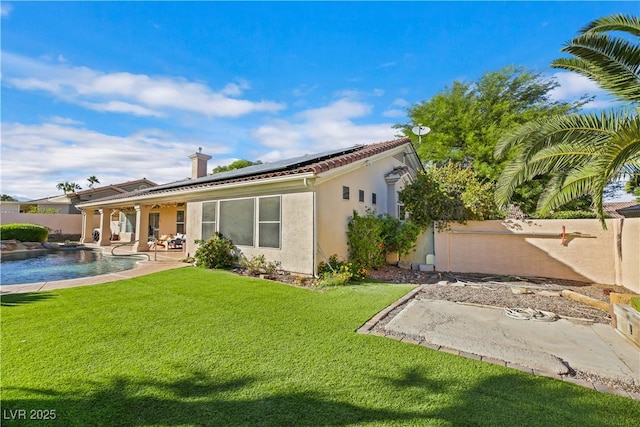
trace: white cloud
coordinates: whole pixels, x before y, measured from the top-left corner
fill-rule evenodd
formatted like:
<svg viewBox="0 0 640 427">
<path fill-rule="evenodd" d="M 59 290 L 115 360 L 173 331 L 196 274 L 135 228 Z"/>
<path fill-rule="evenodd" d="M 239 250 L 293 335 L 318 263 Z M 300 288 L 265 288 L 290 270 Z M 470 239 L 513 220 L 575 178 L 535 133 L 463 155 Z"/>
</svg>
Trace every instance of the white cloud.
<svg viewBox="0 0 640 427">
<path fill-rule="evenodd" d="M 397 98 L 393 101 L 393 105 L 401 107 L 404 107 L 409 106 L 410 103 L 405 99 L 403 98 Z"/>
<path fill-rule="evenodd" d="M 218 93 L 204 84 L 175 77 L 153 76 L 123 72 L 107 73 L 80 66 L 72 66 L 65 63 L 54 63 L 33 59 L 10 53 L 3 52 L 3 78 L 7 84 L 24 91 L 44 91 L 66 101 L 92 109 L 146 116 L 163 116 L 169 110 L 176 110 L 198 114 L 210 117 L 236 117 L 256 112 L 276 112 L 285 108 L 284 104 L 267 100 L 255 101 L 233 98 L 241 95 L 249 86 L 248 82 L 241 80 L 226 84 Z"/>
<path fill-rule="evenodd" d="M 549 92 L 550 99 L 553 101 L 569 101 L 576 100 L 585 95 L 590 96 L 596 96 L 595 100 L 584 105 L 582 109 L 603 108 L 612 107 L 613 101 L 607 100 L 607 92 L 600 87 L 597 83 L 579 74 L 571 72 L 558 72 L 552 75 L 560 85 Z"/>
<path fill-rule="evenodd" d="M 266 153 L 257 157 L 261 160 L 267 162 L 312 153 L 393 139 L 396 132 L 392 127 L 393 123 L 363 124 L 357 124 L 353 120 L 363 118 L 371 114 L 373 108 L 367 104 L 347 99 L 342 99 L 323 107 L 308 110 L 298 113 L 290 120 L 276 119 L 252 131 L 252 136 L 258 140 L 262 146 L 269 149 Z"/>
<path fill-rule="evenodd" d="M 391 109 L 383 112 L 382 115 L 385 117 L 393 118 L 404 117 L 406 116 L 406 111 L 404 110 L 395 109 Z"/>
<path fill-rule="evenodd" d="M 5 3 L 7 2 L 4 2 L 0 3 L 0 16 L 4 17 L 9 15 L 12 11 L 13 9 L 12 5 Z"/>
<path fill-rule="evenodd" d="M 201 146 L 210 155 L 229 153 L 228 144 L 184 139 L 163 131 L 151 129 L 124 136 L 110 135 L 75 126 L 74 121 L 55 116 L 49 123 L 30 125 L 18 123 L 2 123 L 2 148 L 1 169 L 2 193 L 34 199 L 57 194 L 56 184 L 65 181 L 75 182 L 86 188 L 86 179 L 91 175 L 97 176 L 103 186 L 145 177 L 159 183 L 169 182 L 190 176 L 191 163 L 187 156 Z"/>
<path fill-rule="evenodd" d="M 54 116 L 49 119 L 50 124 L 51 123 L 65 125 L 81 125 L 84 124 L 80 121 L 66 117 Z"/>
</svg>

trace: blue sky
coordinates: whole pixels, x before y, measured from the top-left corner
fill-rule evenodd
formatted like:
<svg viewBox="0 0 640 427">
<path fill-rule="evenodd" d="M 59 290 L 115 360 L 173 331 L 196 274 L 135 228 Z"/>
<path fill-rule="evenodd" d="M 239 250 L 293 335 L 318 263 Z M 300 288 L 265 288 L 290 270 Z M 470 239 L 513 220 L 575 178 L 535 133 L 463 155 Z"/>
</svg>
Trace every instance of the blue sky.
<svg viewBox="0 0 640 427">
<path fill-rule="evenodd" d="M 557 99 L 573 99 L 587 93 L 598 96 L 590 108 L 607 105 L 598 88 L 585 79 L 548 67 L 552 60 L 561 56 L 559 49 L 591 20 L 613 13 L 639 14 L 638 2 L 286 2 L 282 3 L 170 2 L 1 2 L 2 107 L 1 192 L 23 198 L 38 198 L 58 193 L 56 183 L 72 180 L 87 189 L 87 178 L 93 174 L 105 185 L 146 177 L 161 184 L 190 176 L 190 155 L 200 147 L 213 157 L 209 168 L 241 158 L 267 162 L 298 155 L 392 139 L 397 132 L 392 125 L 407 122 L 406 108 L 429 98 L 456 80 L 474 81 L 485 73 L 510 65 L 522 65 L 556 78 L 562 84 L 552 95 Z"/>
</svg>

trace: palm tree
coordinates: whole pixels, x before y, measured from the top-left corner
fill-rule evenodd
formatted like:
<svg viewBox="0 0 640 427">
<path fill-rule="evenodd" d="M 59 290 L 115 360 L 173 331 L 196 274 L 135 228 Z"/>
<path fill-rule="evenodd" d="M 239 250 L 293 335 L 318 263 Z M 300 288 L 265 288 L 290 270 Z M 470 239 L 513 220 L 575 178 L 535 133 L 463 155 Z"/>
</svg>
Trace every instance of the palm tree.
<svg viewBox="0 0 640 427">
<path fill-rule="evenodd" d="M 61 190 L 66 194 L 70 192 L 74 192 L 76 190 L 80 190 L 81 186 L 73 182 L 66 182 L 62 183 L 62 182 L 57 184 L 56 189 Z"/>
<path fill-rule="evenodd" d="M 89 188 L 93 189 L 93 187 L 95 184 L 99 184 L 101 182 L 96 178 L 98 177 L 91 175 L 87 180 L 89 183 Z"/>
<path fill-rule="evenodd" d="M 551 66 L 576 72 L 594 81 L 624 105 L 622 109 L 560 116 L 527 123 L 502 137 L 496 146 L 495 155 L 501 159 L 516 151 L 500 176 L 496 193 L 496 201 L 501 206 L 506 206 L 519 185 L 541 175 L 551 174 L 553 178 L 538 201 L 538 213 L 543 216 L 581 196 L 591 196 L 594 210 L 604 226 L 603 196 L 605 185 L 622 176 L 640 172 L 640 120 L 638 116 L 640 101 L 640 45 L 636 42 L 640 36 L 640 18 L 623 15 L 611 15 L 591 22 L 561 50 L 574 57 L 555 60 Z M 614 31 L 624 35 L 610 35 Z"/>
</svg>

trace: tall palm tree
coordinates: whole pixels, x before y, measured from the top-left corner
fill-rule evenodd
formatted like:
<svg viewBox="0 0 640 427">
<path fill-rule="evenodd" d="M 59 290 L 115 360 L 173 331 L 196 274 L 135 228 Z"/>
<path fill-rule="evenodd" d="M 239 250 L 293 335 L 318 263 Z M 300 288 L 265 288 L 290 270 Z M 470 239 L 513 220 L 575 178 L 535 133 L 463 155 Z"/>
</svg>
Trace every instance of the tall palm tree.
<svg viewBox="0 0 640 427">
<path fill-rule="evenodd" d="M 89 183 L 89 188 L 93 189 L 93 187 L 95 184 L 99 184 L 100 182 L 97 177 L 92 175 L 87 180 Z"/>
<path fill-rule="evenodd" d="M 73 182 L 66 182 L 62 183 L 58 183 L 56 187 L 58 190 L 62 190 L 65 194 L 74 192 L 74 191 L 82 189 L 81 188 L 81 186 Z"/>
<path fill-rule="evenodd" d="M 555 60 L 551 66 L 576 72 L 594 81 L 624 105 L 620 109 L 582 114 L 565 115 L 527 123 L 502 137 L 496 146 L 495 155 L 501 158 L 515 154 L 505 168 L 498 181 L 496 200 L 500 206 L 506 206 L 519 185 L 540 175 L 551 174 L 553 178 L 538 201 L 538 214 L 544 215 L 581 196 L 591 196 L 596 213 L 604 225 L 603 197 L 605 186 L 613 180 L 623 175 L 638 173 L 640 169 L 640 119 L 638 115 L 640 103 L 640 20 L 637 16 L 611 15 L 591 22 L 561 50 L 573 57 Z"/>
</svg>

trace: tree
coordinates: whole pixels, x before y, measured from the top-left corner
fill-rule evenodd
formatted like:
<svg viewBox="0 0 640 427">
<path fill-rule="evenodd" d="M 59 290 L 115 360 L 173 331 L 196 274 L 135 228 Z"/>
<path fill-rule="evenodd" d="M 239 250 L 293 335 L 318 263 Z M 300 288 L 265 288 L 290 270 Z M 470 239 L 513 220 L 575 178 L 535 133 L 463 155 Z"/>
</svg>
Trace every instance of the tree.
<svg viewBox="0 0 640 427">
<path fill-rule="evenodd" d="M 471 167 L 481 179 L 496 182 L 508 160 L 494 158 L 494 150 L 499 139 L 505 132 L 531 120 L 572 112 L 584 103 L 586 99 L 574 102 L 553 102 L 550 98 L 550 92 L 559 85 L 557 81 L 521 67 L 510 66 L 484 75 L 476 82 L 466 82 L 454 81 L 452 85 L 428 100 L 412 106 L 408 111 L 411 124 L 395 125 L 413 140 L 420 158 L 428 164 L 433 163 L 442 166 L 450 161 Z M 531 213 L 535 212 L 535 203 L 529 203 L 541 193 L 546 179 L 542 178 L 519 189 L 516 202 L 524 212 Z M 414 124 L 428 125 L 432 130 L 420 143 L 411 130 Z"/>
<path fill-rule="evenodd" d="M 544 174 L 551 174 L 553 178 L 538 201 L 537 210 L 540 215 L 544 215 L 585 194 L 593 199 L 593 206 L 604 227 L 603 199 L 606 185 L 625 174 L 632 176 L 640 171 L 640 120 L 638 116 L 640 97 L 640 45 L 636 42 L 640 36 L 640 20 L 636 17 L 621 15 L 612 15 L 591 22 L 561 50 L 573 56 L 554 61 L 551 66 L 576 72 L 592 80 L 625 105 L 621 108 L 605 111 L 549 117 L 532 121 L 522 125 L 505 135 L 497 145 L 495 153 L 498 158 L 512 157 L 499 179 L 495 199 L 500 206 L 505 206 L 513 199 L 515 188 Z M 616 36 L 609 33 L 614 31 L 624 33 Z"/>
<path fill-rule="evenodd" d="M 215 174 L 216 173 L 224 172 L 236 169 L 244 168 L 250 166 L 262 164 L 260 160 L 253 162 L 245 159 L 241 159 L 235 161 L 228 165 L 224 166 L 218 166 L 214 168 L 212 172 Z"/>
<path fill-rule="evenodd" d="M 6 194 L 2 194 L 1 196 L 0 194 L 0 201 L 18 201 L 17 199 L 11 196 Z"/>
<path fill-rule="evenodd" d="M 549 99 L 549 92 L 559 85 L 553 78 L 547 78 L 521 67 L 509 66 L 497 71 L 487 73 L 476 82 L 466 82 L 454 81 L 452 85 L 428 100 L 412 106 L 407 110 L 412 123 L 396 126 L 413 140 L 420 158 L 425 162 L 443 165 L 451 161 L 472 167 L 481 177 L 495 180 L 500 175 L 504 162 L 497 161 L 493 155 L 497 142 L 504 131 L 534 119 L 573 111 L 585 102 L 554 102 Z M 418 144 L 418 139 L 410 130 L 416 124 L 424 124 L 433 130 Z"/>
<path fill-rule="evenodd" d="M 92 175 L 87 180 L 89 184 L 89 188 L 92 189 L 95 184 L 99 184 L 100 182 L 97 177 Z"/>
<path fill-rule="evenodd" d="M 419 173 L 414 181 L 406 186 L 399 194 L 399 201 L 403 204 L 411 219 L 419 228 L 426 229 L 434 223 L 439 230 L 448 228 L 450 222 L 464 223 L 469 220 L 482 220 L 495 218 L 499 216 L 494 201 L 494 186 L 492 182 L 482 179 L 477 172 L 470 167 L 463 167 L 459 164 L 450 162 L 443 166 L 432 165 L 426 168 L 425 172 Z"/>
<path fill-rule="evenodd" d="M 74 192 L 81 189 L 80 185 L 77 184 L 73 182 L 66 182 L 62 183 L 62 182 L 57 184 L 56 188 L 64 192 L 64 194 Z"/>
</svg>

